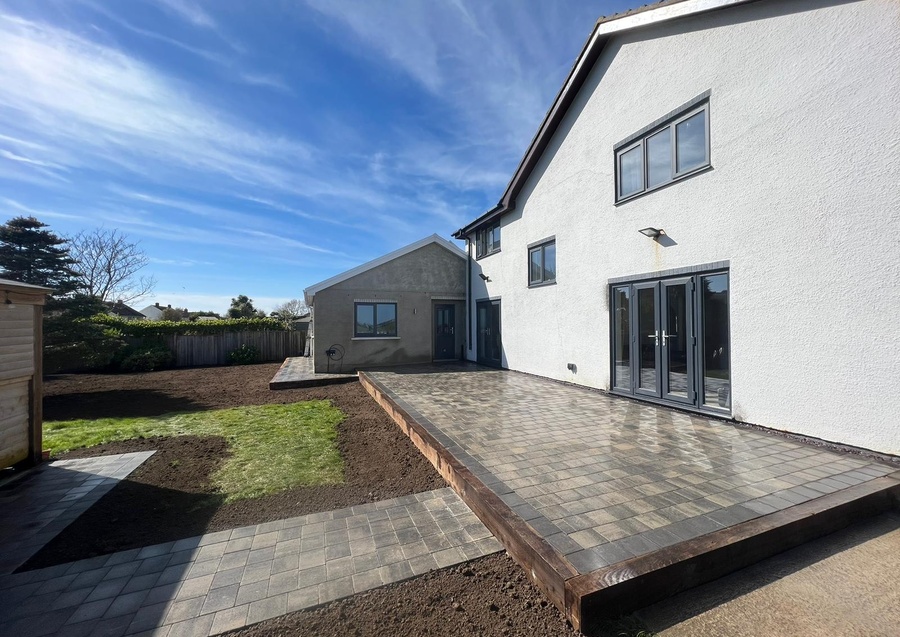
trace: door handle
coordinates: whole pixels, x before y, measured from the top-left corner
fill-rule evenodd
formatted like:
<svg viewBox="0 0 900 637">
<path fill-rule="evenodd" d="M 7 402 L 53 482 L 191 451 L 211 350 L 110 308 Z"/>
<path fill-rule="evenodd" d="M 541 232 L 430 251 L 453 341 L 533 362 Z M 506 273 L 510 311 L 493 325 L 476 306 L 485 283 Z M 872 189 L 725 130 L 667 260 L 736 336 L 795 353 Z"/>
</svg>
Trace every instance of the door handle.
<svg viewBox="0 0 900 637">
<path fill-rule="evenodd" d="M 666 334 L 665 330 L 663 330 L 662 333 L 662 342 L 663 346 L 667 346 L 667 340 L 670 339 L 677 339 L 679 335 L 675 334 Z"/>
<path fill-rule="evenodd" d="M 655 334 L 648 334 L 647 337 L 650 338 L 654 338 L 655 340 L 655 346 L 659 346 L 659 332 L 657 331 L 653 333 Z"/>
<path fill-rule="evenodd" d="M 454 327 L 451 326 L 449 330 L 449 332 L 452 336 L 454 333 Z"/>
</svg>

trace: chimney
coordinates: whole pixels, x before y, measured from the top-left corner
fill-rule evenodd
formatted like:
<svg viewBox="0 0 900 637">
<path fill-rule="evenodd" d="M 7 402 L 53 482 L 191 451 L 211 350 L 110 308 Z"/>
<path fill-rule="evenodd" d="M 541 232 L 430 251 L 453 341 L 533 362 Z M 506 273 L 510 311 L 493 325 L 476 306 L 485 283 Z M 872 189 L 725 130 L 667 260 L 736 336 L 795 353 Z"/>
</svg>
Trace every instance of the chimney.
<svg viewBox="0 0 900 637">
<path fill-rule="evenodd" d="M 171 304 L 168 304 L 167 307 L 167 309 L 171 309 L 172 308 Z"/>
<path fill-rule="evenodd" d="M 160 304 L 157 302 L 154 304 L 156 308 L 160 308 Z"/>
</svg>

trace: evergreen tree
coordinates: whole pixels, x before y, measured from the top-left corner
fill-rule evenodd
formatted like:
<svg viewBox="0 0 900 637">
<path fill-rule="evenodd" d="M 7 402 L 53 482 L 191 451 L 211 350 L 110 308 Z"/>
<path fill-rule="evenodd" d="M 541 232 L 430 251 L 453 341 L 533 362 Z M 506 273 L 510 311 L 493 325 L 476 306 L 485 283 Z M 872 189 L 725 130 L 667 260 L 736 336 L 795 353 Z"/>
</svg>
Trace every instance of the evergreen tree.
<svg viewBox="0 0 900 637">
<path fill-rule="evenodd" d="M 54 296 L 61 296 L 73 292 L 77 286 L 77 274 L 72 267 L 76 262 L 69 255 L 65 240 L 46 229 L 48 226 L 33 217 L 15 217 L 0 227 L 0 269 L 3 277 L 25 283 L 47 287 L 54 290 Z"/>
</svg>

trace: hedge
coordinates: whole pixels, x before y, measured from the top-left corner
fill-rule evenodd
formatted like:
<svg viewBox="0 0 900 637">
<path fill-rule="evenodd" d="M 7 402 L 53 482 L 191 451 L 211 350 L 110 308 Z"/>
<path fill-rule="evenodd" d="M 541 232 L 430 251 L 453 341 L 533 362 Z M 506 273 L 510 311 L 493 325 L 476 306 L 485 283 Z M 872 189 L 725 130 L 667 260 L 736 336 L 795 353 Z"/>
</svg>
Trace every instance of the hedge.
<svg viewBox="0 0 900 637">
<path fill-rule="evenodd" d="M 125 336 L 137 337 L 175 335 L 207 335 L 228 332 L 263 331 L 270 330 L 285 331 L 285 325 L 282 321 L 272 318 L 257 318 L 223 319 L 212 321 L 181 322 L 169 321 L 128 321 L 112 315 L 101 314 L 90 319 L 91 322 L 107 326 L 114 329 Z"/>
</svg>

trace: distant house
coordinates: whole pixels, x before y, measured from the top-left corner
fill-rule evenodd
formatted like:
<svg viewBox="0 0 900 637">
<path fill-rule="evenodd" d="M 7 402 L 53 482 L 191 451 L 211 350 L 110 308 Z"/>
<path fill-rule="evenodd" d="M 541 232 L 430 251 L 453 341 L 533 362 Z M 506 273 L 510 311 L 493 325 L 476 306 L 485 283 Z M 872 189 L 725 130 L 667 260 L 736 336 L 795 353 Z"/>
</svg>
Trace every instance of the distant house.
<svg viewBox="0 0 900 637">
<path fill-rule="evenodd" d="M 900 453 L 900 423 L 890 398 L 897 391 L 899 335 L 890 321 L 900 314 L 900 189 L 900 48 L 900 2 L 689 0 L 662 2 L 598 22 L 497 205 L 454 233 L 467 242 L 470 262 L 467 358 L 484 363 L 605 390 L 611 393 L 895 454 Z"/>
<path fill-rule="evenodd" d="M 171 304 L 164 307 L 157 302 L 141 310 L 140 313 L 147 318 L 151 320 L 162 320 L 163 314 L 166 310 L 173 310 Z M 187 310 L 183 310 L 182 313 L 182 320 L 187 320 L 189 317 Z"/>
<path fill-rule="evenodd" d="M 465 324 L 466 254 L 446 239 L 433 235 L 309 287 L 304 291 L 305 301 L 311 309 L 310 347 L 316 372 L 351 371 L 358 368 L 457 359 L 462 357 L 465 345 Z"/>
<path fill-rule="evenodd" d="M 125 320 L 146 320 L 147 318 L 144 314 L 126 305 L 121 301 L 117 301 L 115 302 L 104 302 L 105 305 L 109 314 L 116 316 Z"/>
</svg>

